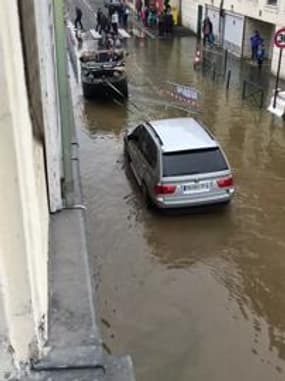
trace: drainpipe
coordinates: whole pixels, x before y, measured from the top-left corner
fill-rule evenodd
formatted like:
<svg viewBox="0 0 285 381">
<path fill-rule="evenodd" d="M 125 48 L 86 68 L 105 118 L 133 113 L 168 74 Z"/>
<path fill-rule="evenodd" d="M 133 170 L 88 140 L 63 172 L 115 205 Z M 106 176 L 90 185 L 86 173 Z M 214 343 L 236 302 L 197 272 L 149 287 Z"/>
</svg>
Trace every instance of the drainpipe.
<svg viewBox="0 0 285 381">
<path fill-rule="evenodd" d="M 63 159 L 63 197 L 65 201 L 65 207 L 71 207 L 74 203 L 74 189 L 72 167 L 72 141 L 74 125 L 73 112 L 71 104 L 70 92 L 67 74 L 66 42 L 64 18 L 64 7 L 63 0 L 53 0 L 55 28 L 56 59 L 58 88 L 61 120 L 62 149 Z"/>
<path fill-rule="evenodd" d="M 182 26 L 182 0 L 179 0 L 178 5 L 178 20 L 177 24 L 180 26 Z"/>
</svg>

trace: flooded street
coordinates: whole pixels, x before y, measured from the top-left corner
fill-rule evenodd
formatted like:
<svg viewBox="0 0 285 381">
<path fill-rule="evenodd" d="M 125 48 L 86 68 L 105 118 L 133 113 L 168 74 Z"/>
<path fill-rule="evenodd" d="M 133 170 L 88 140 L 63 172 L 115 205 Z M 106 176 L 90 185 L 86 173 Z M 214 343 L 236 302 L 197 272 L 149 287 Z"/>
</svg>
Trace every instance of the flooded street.
<svg viewBox="0 0 285 381">
<path fill-rule="evenodd" d="M 285 176 L 285 130 L 282 122 L 247 102 L 242 102 L 239 91 L 233 88 L 227 95 L 224 83 L 216 83 L 192 69 L 195 46 L 195 38 L 182 38 L 171 40 L 154 40 L 134 39 L 129 44 L 128 70 L 130 99 L 139 106 L 139 111 L 130 103 L 125 105 L 84 101 L 85 130 L 80 133 L 82 182 L 87 209 L 90 252 L 94 261 L 93 270 L 97 285 L 98 307 L 106 348 L 117 354 L 129 353 L 133 358 L 138 381 L 190 381 L 285 380 L 285 221 L 284 216 Z M 192 115 L 199 117 L 217 137 L 226 153 L 233 168 L 237 193 L 230 207 L 201 213 L 166 215 L 146 209 L 139 190 L 124 161 L 123 148 L 123 136 L 127 128 L 135 125 L 145 118 L 161 118 L 188 115 L 184 111 L 169 107 L 170 98 L 162 93 L 168 80 L 194 86 L 201 92 L 200 113 Z"/>
</svg>

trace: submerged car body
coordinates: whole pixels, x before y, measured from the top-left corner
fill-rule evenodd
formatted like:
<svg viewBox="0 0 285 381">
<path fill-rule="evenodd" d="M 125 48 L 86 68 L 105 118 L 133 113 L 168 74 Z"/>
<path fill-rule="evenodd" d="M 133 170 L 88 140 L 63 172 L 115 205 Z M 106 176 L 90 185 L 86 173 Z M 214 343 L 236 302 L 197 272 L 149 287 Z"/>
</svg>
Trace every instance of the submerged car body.
<svg viewBox="0 0 285 381">
<path fill-rule="evenodd" d="M 174 208 L 221 203 L 229 203 L 234 193 L 234 188 L 231 168 L 225 154 L 216 139 L 199 122 L 191 118 L 177 118 L 160 120 L 142 123 L 125 136 L 125 151 L 129 160 L 131 168 L 138 183 L 142 188 L 148 202 L 162 208 Z"/>
</svg>

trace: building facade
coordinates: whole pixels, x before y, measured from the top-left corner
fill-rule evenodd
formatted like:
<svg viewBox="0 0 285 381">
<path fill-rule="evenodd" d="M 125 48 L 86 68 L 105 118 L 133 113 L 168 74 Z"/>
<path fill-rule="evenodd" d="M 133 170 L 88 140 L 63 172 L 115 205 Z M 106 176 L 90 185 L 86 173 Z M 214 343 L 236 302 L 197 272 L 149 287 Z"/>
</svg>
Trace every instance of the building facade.
<svg viewBox="0 0 285 381">
<path fill-rule="evenodd" d="M 0 19 L 2 27 L 0 33 L 0 58 L 1 62 L 0 81 L 1 94 L 0 111 L 0 181 L 1 185 L 0 200 L 1 209 L 0 220 L 0 380 L 4 379 L 11 369 L 16 369 L 33 358 L 39 357 L 47 336 L 48 301 L 48 262 L 50 214 L 60 210 L 64 204 L 63 197 L 64 191 L 62 187 L 64 175 L 62 156 L 61 112 L 59 99 L 56 49 L 55 45 L 54 14 L 53 0 L 4 0 L 1 2 Z"/>
<path fill-rule="evenodd" d="M 285 25 L 285 0 L 279 0 L 212 0 L 208 1 L 194 0 L 182 0 L 181 13 L 182 11 L 182 23 L 194 31 L 197 35 L 201 35 L 201 27 L 204 17 L 209 16 L 213 24 L 213 31 L 216 42 L 233 54 L 240 57 L 251 57 L 250 37 L 257 29 L 264 40 L 266 55 L 271 62 L 272 72 L 276 74 L 279 49 L 274 46 L 273 41 L 274 35 L 277 30 Z M 281 65 L 281 76 L 285 79 L 285 57 Z"/>
</svg>

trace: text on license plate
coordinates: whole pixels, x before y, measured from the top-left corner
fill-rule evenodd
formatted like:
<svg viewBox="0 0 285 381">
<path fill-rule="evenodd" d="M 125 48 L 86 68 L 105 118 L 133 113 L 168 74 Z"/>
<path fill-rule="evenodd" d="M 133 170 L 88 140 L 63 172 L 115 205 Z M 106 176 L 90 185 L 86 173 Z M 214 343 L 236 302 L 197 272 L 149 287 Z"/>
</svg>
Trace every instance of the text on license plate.
<svg viewBox="0 0 285 381">
<path fill-rule="evenodd" d="M 206 192 L 210 190 L 211 186 L 211 183 L 209 182 L 205 182 L 201 183 L 196 183 L 185 185 L 183 187 L 183 192 L 186 193 L 202 192 Z"/>
</svg>

